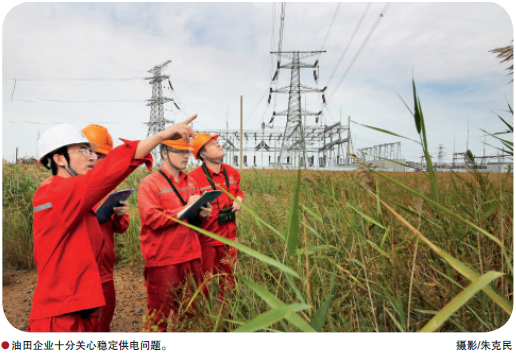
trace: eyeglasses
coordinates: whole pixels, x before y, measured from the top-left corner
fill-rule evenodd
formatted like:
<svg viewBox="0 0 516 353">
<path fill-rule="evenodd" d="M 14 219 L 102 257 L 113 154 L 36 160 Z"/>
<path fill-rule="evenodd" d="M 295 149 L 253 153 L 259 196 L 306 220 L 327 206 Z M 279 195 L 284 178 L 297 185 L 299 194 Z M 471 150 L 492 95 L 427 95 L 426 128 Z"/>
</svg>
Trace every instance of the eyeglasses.
<svg viewBox="0 0 516 353">
<path fill-rule="evenodd" d="M 81 150 L 71 151 L 66 152 L 68 153 L 72 153 L 81 152 L 86 156 L 92 156 L 94 160 L 98 158 L 96 154 L 96 153 L 91 150 L 85 149 L 79 149 Z"/>
<path fill-rule="evenodd" d="M 188 155 L 191 153 L 191 152 L 187 150 L 168 150 L 166 151 L 179 154 Z"/>
<path fill-rule="evenodd" d="M 105 158 L 108 156 L 105 154 L 95 152 L 95 156 L 96 155 L 98 160 L 100 160 Z"/>
</svg>

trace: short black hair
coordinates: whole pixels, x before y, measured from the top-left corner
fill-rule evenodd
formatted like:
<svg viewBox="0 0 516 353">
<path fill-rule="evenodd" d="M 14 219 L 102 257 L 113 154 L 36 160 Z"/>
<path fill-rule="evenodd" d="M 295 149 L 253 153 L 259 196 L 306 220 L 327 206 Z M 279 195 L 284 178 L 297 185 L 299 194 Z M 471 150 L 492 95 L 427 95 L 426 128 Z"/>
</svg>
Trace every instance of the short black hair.
<svg viewBox="0 0 516 353">
<path fill-rule="evenodd" d="M 46 168 L 51 170 L 52 171 L 52 175 L 57 175 L 57 172 L 59 167 L 58 166 L 53 159 L 53 155 L 57 154 L 65 156 L 64 157 L 69 165 L 70 161 L 68 153 L 68 146 L 64 146 L 48 154 L 47 155 L 45 160 L 44 158 L 43 163 Z M 50 160 L 50 167 L 49 169 L 48 166 L 46 159 Z"/>
<path fill-rule="evenodd" d="M 201 154 L 205 151 L 205 146 L 203 145 L 198 152 L 197 156 L 199 160 L 200 159 L 203 163 L 204 161 L 204 160 Z"/>
</svg>

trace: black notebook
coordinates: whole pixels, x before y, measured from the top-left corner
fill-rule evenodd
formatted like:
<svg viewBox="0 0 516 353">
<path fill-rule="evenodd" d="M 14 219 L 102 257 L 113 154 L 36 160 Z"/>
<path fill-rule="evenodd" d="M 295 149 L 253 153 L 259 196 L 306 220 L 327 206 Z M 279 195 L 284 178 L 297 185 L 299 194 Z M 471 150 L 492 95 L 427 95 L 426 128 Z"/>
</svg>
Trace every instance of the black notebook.
<svg viewBox="0 0 516 353">
<path fill-rule="evenodd" d="M 97 217 L 99 224 L 102 224 L 108 221 L 114 213 L 113 208 L 119 206 L 119 201 L 126 201 L 129 197 L 136 189 L 128 189 L 126 190 L 118 191 L 110 194 L 98 208 L 96 211 Z"/>
<path fill-rule="evenodd" d="M 224 192 L 220 190 L 215 190 L 213 191 L 208 191 L 203 194 L 197 201 L 190 205 L 185 207 L 183 210 L 178 213 L 178 219 L 186 219 L 191 218 L 199 214 L 201 205 L 203 208 L 208 203 L 210 203 Z"/>
</svg>

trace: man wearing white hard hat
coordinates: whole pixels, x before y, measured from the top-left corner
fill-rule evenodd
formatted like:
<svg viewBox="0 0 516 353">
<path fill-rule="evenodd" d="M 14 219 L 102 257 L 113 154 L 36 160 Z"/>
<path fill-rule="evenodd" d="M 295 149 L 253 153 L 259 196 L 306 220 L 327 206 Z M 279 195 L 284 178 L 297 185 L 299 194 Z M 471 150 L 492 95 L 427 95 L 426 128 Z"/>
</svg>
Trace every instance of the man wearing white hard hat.
<svg viewBox="0 0 516 353">
<path fill-rule="evenodd" d="M 49 129 L 42 134 L 38 142 L 38 164 L 52 171 L 53 176 L 44 181 L 33 196 L 34 216 L 34 254 L 38 275 L 38 281 L 34 293 L 28 331 L 35 332 L 84 332 L 96 330 L 92 314 L 96 309 L 105 305 L 98 265 L 101 258 L 103 238 L 93 207 L 108 194 L 136 168 L 145 162 L 149 170 L 152 166 L 152 158 L 150 152 L 164 140 L 183 138 L 187 143 L 194 134 L 193 129 L 187 124 L 196 118 L 195 115 L 182 122 L 172 126 L 142 141 L 132 141 L 122 140 L 123 144 L 112 150 L 109 155 L 93 167 L 97 145 L 89 142 L 82 132 L 68 124 L 60 124 Z"/>
</svg>

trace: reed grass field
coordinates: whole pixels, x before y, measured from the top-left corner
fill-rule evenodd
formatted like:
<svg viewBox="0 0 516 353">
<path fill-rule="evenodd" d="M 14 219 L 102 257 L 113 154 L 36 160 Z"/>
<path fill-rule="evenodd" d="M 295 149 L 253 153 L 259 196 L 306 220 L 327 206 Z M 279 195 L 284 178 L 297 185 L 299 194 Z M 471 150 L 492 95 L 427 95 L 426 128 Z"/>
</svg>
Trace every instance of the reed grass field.
<svg viewBox="0 0 516 353">
<path fill-rule="evenodd" d="M 410 110 L 420 139 L 420 143 L 429 172 L 421 173 L 381 173 L 358 161 L 359 167 L 353 172 L 241 170 L 241 188 L 245 194 L 244 208 L 237 216 L 237 241 L 233 242 L 189 225 L 200 232 L 237 248 L 239 253 L 236 271 L 237 281 L 235 289 L 224 294 L 223 305 L 219 299 L 217 281 L 210 281 L 208 300 L 199 294 L 199 288 L 180 311 L 187 312 L 195 301 L 203 320 L 181 321 L 185 330 L 203 331 L 398 332 L 487 332 L 502 327 L 513 313 L 513 173 L 480 173 L 471 152 L 466 153 L 469 173 L 434 173 L 421 105 L 413 81 L 414 109 Z M 35 166 L 3 164 L 3 268 L 34 269 L 32 249 L 32 196 L 39 185 L 49 174 Z M 130 228 L 125 234 L 116 237 L 117 260 L 134 266 L 143 264 L 139 239 L 140 224 L 136 195 L 130 198 Z M 120 185 L 120 189 L 135 188 L 149 172 L 141 167 Z M 501 151 L 512 156 L 514 144 L 500 133 L 487 133 L 502 143 Z M 498 116 L 512 134 L 512 123 Z M 397 133 L 369 127 L 404 139 Z"/>
<path fill-rule="evenodd" d="M 511 315 L 513 296 L 512 270 L 513 256 L 513 174 L 460 173 L 436 173 L 439 196 L 439 207 L 429 202 L 433 197 L 429 177 L 423 173 L 380 173 L 360 167 L 356 172 L 328 172 L 296 171 L 243 170 L 241 188 L 245 193 L 244 209 L 237 217 L 239 256 L 236 274 L 238 278 L 236 289 L 226 298 L 224 311 L 215 300 L 200 302 L 206 319 L 199 330 L 290 331 L 372 332 L 377 331 L 490 331 L 502 326 Z M 33 269 L 32 238 L 32 196 L 39 185 L 50 174 L 37 166 L 3 164 L 3 269 Z M 136 195 L 130 198 L 131 227 L 125 234 L 117 236 L 116 250 L 119 261 L 135 265 L 143 263 L 139 239 L 140 224 Z M 119 188 L 135 188 L 149 172 L 140 167 Z M 441 320 L 431 323 L 439 315 Z M 292 216 L 297 212 L 297 222 Z"/>
</svg>

